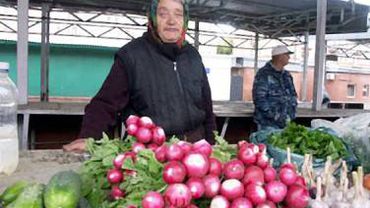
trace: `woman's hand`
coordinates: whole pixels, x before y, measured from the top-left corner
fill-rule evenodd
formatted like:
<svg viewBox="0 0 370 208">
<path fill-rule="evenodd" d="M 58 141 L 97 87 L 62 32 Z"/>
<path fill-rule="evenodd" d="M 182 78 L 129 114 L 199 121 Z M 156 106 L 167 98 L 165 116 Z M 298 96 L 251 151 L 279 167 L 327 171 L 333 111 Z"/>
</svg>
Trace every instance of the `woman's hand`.
<svg viewBox="0 0 370 208">
<path fill-rule="evenodd" d="M 77 139 L 68 144 L 64 145 L 63 146 L 63 150 L 67 152 L 72 152 L 81 153 L 85 152 L 86 144 L 86 139 L 79 138 L 81 139 Z"/>
</svg>

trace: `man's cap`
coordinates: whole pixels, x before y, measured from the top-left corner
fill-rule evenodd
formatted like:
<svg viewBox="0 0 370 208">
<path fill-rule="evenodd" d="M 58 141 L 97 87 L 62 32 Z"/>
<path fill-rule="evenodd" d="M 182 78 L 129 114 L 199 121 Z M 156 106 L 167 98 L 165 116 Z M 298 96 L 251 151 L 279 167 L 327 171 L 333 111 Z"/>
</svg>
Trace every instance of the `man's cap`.
<svg viewBox="0 0 370 208">
<path fill-rule="evenodd" d="M 271 55 L 274 56 L 284 54 L 292 54 L 293 52 L 288 49 L 285 45 L 278 45 L 280 46 L 275 46 L 272 50 Z"/>
</svg>

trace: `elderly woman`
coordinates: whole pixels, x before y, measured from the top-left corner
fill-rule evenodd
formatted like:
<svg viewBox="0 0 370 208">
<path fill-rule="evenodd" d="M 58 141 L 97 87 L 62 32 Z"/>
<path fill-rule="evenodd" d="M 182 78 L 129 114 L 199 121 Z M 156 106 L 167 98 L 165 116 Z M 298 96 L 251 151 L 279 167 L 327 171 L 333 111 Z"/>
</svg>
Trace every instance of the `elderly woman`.
<svg viewBox="0 0 370 208">
<path fill-rule="evenodd" d="M 192 142 L 205 138 L 212 143 L 215 126 L 215 120 L 212 108 L 212 102 L 209 84 L 200 55 L 196 49 L 185 41 L 185 36 L 188 23 L 188 11 L 186 3 L 180 0 L 152 0 L 149 16 L 148 31 L 143 36 L 131 41 L 120 49 L 115 55 L 115 60 L 108 76 L 97 94 L 86 107 L 79 138 L 63 148 L 67 151 L 83 151 L 85 147 L 85 138 L 91 137 L 96 138 L 101 138 L 103 132 L 109 132 L 116 124 L 117 113 L 121 113 L 125 119 L 132 114 L 151 117 L 157 125 L 163 127 L 167 135 L 174 135 Z"/>
</svg>

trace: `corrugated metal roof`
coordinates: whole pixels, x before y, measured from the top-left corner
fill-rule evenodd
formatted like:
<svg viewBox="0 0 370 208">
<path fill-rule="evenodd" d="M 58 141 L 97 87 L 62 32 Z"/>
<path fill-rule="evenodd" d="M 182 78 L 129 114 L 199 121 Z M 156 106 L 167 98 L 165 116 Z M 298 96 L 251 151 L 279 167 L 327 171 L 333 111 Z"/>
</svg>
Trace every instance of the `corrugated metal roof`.
<svg viewBox="0 0 370 208">
<path fill-rule="evenodd" d="M 191 18 L 199 18 L 200 21 L 229 24 L 233 25 L 234 27 L 256 32 L 272 37 L 290 36 L 294 33 L 300 35 L 308 30 L 311 34 L 315 33 L 316 27 L 316 4 L 317 0 L 189 0 Z M 367 29 L 367 17 L 369 10 L 368 6 L 337 0 L 328 0 L 327 27 L 327 33 L 338 33 L 365 32 Z M 95 10 L 124 11 L 128 13 L 141 14 L 145 14 L 147 10 L 150 0 L 30 0 L 30 4 L 34 6 L 39 6 L 43 3 L 49 3 L 54 7 L 65 9 L 82 10 Z M 0 4 L 7 5 L 15 5 L 17 0 L 0 0 Z"/>
</svg>

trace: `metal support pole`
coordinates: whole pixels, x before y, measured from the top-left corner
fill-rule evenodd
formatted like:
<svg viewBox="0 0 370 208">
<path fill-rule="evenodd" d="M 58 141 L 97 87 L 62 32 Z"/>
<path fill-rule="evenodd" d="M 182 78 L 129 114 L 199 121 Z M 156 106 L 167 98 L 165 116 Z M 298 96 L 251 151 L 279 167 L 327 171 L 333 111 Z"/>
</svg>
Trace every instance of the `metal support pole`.
<svg viewBox="0 0 370 208">
<path fill-rule="evenodd" d="M 303 60 L 304 58 L 303 69 L 303 74 L 301 88 L 301 101 L 306 101 L 307 99 L 307 81 L 308 65 L 309 47 L 309 32 L 305 32 L 305 37 L 304 35 L 305 40 L 304 45 L 304 55 Z"/>
<path fill-rule="evenodd" d="M 199 19 L 197 18 L 195 18 L 195 29 L 194 40 L 195 38 L 194 42 L 194 46 L 198 51 L 199 49 L 199 44 L 200 46 L 199 37 Z"/>
<path fill-rule="evenodd" d="M 259 34 L 257 31 L 255 34 L 255 43 L 254 48 L 255 52 L 254 61 L 254 66 L 255 74 L 257 73 L 258 69 L 258 59 L 259 43 Z"/>
<path fill-rule="evenodd" d="M 199 37 L 199 19 L 197 16 L 195 19 L 195 29 L 194 40 L 195 38 L 194 42 L 194 46 L 198 51 L 199 49 L 199 44 L 200 46 Z M 200 0 L 197 0 L 196 3 L 198 7 L 200 3 Z"/>
<path fill-rule="evenodd" d="M 42 12 L 41 43 L 41 93 L 40 98 L 41 96 L 41 101 L 43 101 L 47 102 L 49 99 L 49 36 L 50 14 L 50 8 L 49 4 L 44 3 L 43 5 L 42 3 Z"/>
<path fill-rule="evenodd" d="M 27 104 L 28 92 L 28 18 L 29 0 L 18 0 L 17 5 L 18 20 L 17 33 L 17 77 L 18 99 L 18 104 Z"/>
<path fill-rule="evenodd" d="M 317 0 L 317 22 L 316 39 L 315 60 L 314 83 L 313 99 L 313 103 L 312 108 L 316 111 L 321 111 L 321 105 L 323 94 L 324 71 L 325 45 L 326 22 L 327 0 Z"/>
</svg>

